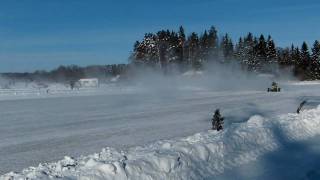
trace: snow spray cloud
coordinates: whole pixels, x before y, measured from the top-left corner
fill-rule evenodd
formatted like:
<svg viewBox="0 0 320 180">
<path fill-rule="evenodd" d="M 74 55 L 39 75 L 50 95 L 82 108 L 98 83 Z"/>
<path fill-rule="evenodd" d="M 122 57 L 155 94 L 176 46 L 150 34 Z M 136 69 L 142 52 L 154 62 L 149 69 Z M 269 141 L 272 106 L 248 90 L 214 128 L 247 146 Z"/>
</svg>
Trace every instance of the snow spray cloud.
<svg viewBox="0 0 320 180">
<path fill-rule="evenodd" d="M 158 71 L 153 69 L 147 68 L 140 69 L 136 71 L 133 81 L 139 86 L 149 90 L 155 93 L 179 93 L 186 90 L 193 91 L 203 90 L 206 91 L 232 91 L 243 90 L 264 91 L 270 86 L 271 82 L 275 80 L 275 76 L 271 74 L 267 74 L 249 73 L 242 70 L 239 64 L 235 63 L 221 63 L 211 63 L 205 64 L 201 70 L 191 70 L 180 73 L 176 70 L 172 71 L 175 73 L 163 73 L 163 71 Z"/>
</svg>

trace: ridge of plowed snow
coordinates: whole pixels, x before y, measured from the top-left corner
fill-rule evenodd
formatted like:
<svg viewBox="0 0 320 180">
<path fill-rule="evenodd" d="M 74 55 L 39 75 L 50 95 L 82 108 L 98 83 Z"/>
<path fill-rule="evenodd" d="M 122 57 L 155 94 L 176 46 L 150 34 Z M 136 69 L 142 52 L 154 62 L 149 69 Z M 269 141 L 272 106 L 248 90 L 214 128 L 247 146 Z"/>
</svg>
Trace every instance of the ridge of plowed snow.
<svg viewBox="0 0 320 180">
<path fill-rule="evenodd" d="M 202 179 L 212 177 L 218 174 L 223 173 L 226 168 L 229 169 L 254 160 L 258 157 L 266 153 L 274 150 L 281 146 L 281 142 L 278 139 L 279 134 L 290 141 L 294 141 L 308 138 L 320 134 L 320 106 L 314 109 L 304 111 L 300 114 L 288 114 L 269 119 L 259 116 L 252 116 L 247 122 L 241 123 L 234 123 L 222 132 L 211 131 L 203 132 L 184 138 L 159 141 L 148 145 L 131 148 L 125 151 L 120 151 L 113 148 L 105 148 L 99 153 L 74 159 L 70 157 L 66 157 L 62 160 L 54 163 L 41 164 L 37 167 L 31 167 L 24 170 L 20 173 L 16 173 L 12 172 L 2 176 L 0 179 L 49 179 L 47 178 L 57 179 L 133 179 L 141 180 L 146 179 Z"/>
</svg>

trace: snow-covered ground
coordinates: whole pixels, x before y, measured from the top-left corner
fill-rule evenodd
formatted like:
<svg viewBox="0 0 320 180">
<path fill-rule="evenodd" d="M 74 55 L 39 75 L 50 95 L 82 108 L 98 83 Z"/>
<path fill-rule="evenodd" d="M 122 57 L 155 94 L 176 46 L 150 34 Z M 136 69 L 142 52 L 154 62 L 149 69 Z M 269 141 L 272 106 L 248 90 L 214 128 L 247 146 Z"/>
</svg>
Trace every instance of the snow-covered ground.
<svg viewBox="0 0 320 180">
<path fill-rule="evenodd" d="M 69 85 L 63 84 L 49 84 L 44 87 L 39 86 L 34 84 L 28 84 L 28 86 L 23 85 L 23 83 L 18 83 L 14 86 L 9 88 L 0 88 L 0 100 L 4 100 L 25 99 L 46 98 L 55 97 L 81 96 L 86 96 L 106 94 L 110 95 L 115 94 L 125 94 L 135 92 L 137 87 L 128 87 L 124 88 L 115 84 L 102 84 L 100 88 L 83 88 L 72 90 L 70 89 Z"/>
<path fill-rule="evenodd" d="M 235 91 L 213 91 L 209 89 L 189 86 L 178 90 L 163 90 L 155 93 L 135 87 L 121 87 L 113 86 L 109 88 L 89 89 L 64 93 L 42 93 L 23 96 L 18 94 L 8 95 L 0 95 L 0 140 L 0 170 L 1 174 L 11 171 L 20 171 L 24 168 L 42 163 L 38 168 L 28 168 L 20 174 L 11 173 L 0 178 L 7 178 L 11 176 L 22 177 L 28 176 L 46 179 L 48 176 L 57 177 L 64 177 L 88 179 L 92 178 L 139 179 L 143 178 L 148 179 L 200 179 L 216 177 L 222 179 L 237 177 L 245 179 L 256 177 L 268 177 L 262 175 L 270 175 L 267 169 L 245 174 L 241 174 L 243 170 L 249 171 L 251 167 L 264 167 L 259 163 L 269 153 L 281 151 L 287 144 L 300 142 L 307 144 L 320 133 L 319 117 L 320 109 L 316 108 L 320 101 L 319 91 L 320 83 L 282 83 L 282 93 L 268 93 L 263 89 L 255 89 Z M 215 108 L 220 108 L 226 120 L 225 131 L 218 133 L 208 130 L 210 126 L 210 119 Z M 315 109 L 306 111 L 299 115 L 289 113 L 295 112 L 299 103 L 305 99 L 309 100 L 308 106 Z M 63 159 L 64 155 L 78 158 L 67 158 L 56 163 L 45 163 Z M 97 154 L 103 147 L 110 147 Z M 311 169 L 313 174 L 317 173 L 315 169 Z M 299 175 L 304 178 L 303 170 Z M 78 156 L 92 154 L 88 156 Z"/>
</svg>

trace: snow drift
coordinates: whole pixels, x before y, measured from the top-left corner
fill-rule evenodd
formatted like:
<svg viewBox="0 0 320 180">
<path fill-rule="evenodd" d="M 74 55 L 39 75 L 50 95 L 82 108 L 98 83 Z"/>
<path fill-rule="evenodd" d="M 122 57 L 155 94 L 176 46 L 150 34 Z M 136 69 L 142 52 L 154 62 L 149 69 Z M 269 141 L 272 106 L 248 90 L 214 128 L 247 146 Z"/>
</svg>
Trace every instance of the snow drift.
<svg viewBox="0 0 320 180">
<path fill-rule="evenodd" d="M 37 167 L 31 167 L 24 170 L 20 173 L 12 172 L 2 176 L 0 179 L 46 179 L 50 178 L 55 179 L 81 179 L 85 180 L 90 179 L 135 179 L 139 180 L 144 179 L 202 179 L 209 178 L 222 173 L 226 170 L 257 159 L 257 157 L 281 147 L 280 135 L 290 141 L 296 141 L 312 137 L 316 135 L 320 134 L 320 106 L 315 109 L 307 110 L 300 113 L 302 114 L 291 114 L 283 115 L 268 119 L 261 116 L 252 116 L 247 122 L 241 123 L 233 123 L 222 132 L 210 131 L 199 133 L 189 137 L 177 139 L 159 141 L 145 146 L 130 148 L 126 150 L 118 150 L 111 148 L 105 148 L 99 153 L 78 158 L 66 157 L 61 161 L 53 163 L 41 164 Z"/>
</svg>

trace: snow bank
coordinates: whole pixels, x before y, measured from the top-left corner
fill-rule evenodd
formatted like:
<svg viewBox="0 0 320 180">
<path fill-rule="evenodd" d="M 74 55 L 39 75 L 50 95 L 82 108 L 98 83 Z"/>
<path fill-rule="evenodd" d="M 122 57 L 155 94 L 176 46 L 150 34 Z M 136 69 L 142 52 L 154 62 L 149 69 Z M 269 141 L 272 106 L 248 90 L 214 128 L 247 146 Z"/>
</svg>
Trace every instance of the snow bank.
<svg viewBox="0 0 320 180">
<path fill-rule="evenodd" d="M 291 140 L 294 141 L 306 139 L 314 136 L 315 135 L 320 134 L 320 106 L 318 106 L 318 107 L 314 109 L 306 110 L 299 114 L 293 113 L 286 115 L 281 115 L 279 119 L 277 122 L 283 133 L 283 136 L 287 137 Z"/>
<path fill-rule="evenodd" d="M 20 173 L 16 173 L 12 172 L 0 177 L 0 179 L 46 179 L 50 178 L 55 179 L 80 179 L 84 180 L 95 179 L 130 179 L 134 180 L 153 179 L 200 179 L 211 178 L 227 169 L 235 167 L 248 162 L 256 160 L 256 158 L 281 146 L 281 141 L 279 141 L 279 134 L 289 140 L 298 140 L 320 134 L 319 126 L 320 124 L 320 107 L 315 109 L 304 111 L 300 114 L 289 114 L 280 116 L 270 120 L 260 116 L 252 116 L 246 123 L 235 123 L 231 125 L 222 132 L 210 131 L 199 133 L 189 137 L 177 139 L 160 141 L 144 146 L 131 148 L 124 151 L 108 148 L 103 149 L 102 152 L 95 154 L 78 158 L 65 157 L 63 160 L 55 163 L 41 164 L 37 167 L 31 167 L 24 170 Z"/>
</svg>

